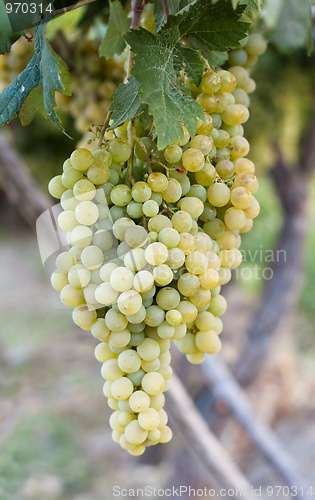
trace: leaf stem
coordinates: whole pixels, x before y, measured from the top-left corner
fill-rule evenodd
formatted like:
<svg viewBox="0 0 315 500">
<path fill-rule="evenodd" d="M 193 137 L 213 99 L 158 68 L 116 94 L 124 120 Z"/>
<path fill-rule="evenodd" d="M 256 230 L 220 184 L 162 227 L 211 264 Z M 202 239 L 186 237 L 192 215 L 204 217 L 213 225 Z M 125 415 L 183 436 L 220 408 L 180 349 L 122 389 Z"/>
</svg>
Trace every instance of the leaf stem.
<svg viewBox="0 0 315 500">
<path fill-rule="evenodd" d="M 112 112 L 110 111 L 109 110 L 106 116 L 105 120 L 102 126 L 100 133 L 98 145 L 99 149 L 102 145 L 103 141 L 106 130 L 108 127 L 110 119 Z"/>
</svg>

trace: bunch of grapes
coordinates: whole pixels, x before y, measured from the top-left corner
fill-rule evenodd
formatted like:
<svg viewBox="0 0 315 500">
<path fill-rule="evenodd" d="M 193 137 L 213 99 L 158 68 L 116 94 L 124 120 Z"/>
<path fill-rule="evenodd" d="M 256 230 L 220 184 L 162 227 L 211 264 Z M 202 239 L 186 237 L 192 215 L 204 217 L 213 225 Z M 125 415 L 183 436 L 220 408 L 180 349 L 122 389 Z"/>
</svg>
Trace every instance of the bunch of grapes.
<svg viewBox="0 0 315 500">
<path fill-rule="evenodd" d="M 76 149 L 63 165 L 63 173 L 50 180 L 49 189 L 51 195 L 59 199 L 63 210 L 58 217 L 58 225 L 66 232 L 70 248 L 56 257 L 56 269 L 51 278 L 53 287 L 60 292 L 61 302 L 73 308 L 73 321 L 80 327 L 91 332 L 100 341 L 95 350 L 96 359 L 102 363 L 101 373 L 105 380 L 103 391 L 113 412 L 110 418 L 113 440 L 133 455 L 141 455 L 147 446 L 168 442 L 172 436 L 164 408 L 164 393 L 169 388 L 172 375 L 170 345 L 172 340 L 191 363 L 200 364 L 207 354 L 215 354 L 221 349 L 222 315 L 226 309 L 226 301 L 221 294 L 221 287 L 231 279 L 231 270 L 239 266 L 242 260 L 240 235 L 250 230 L 260 208 L 255 196 L 258 186 L 254 164 L 248 159 L 249 145 L 244 136 L 243 124 L 248 120 L 249 94 L 256 88 L 247 68 L 233 65 L 227 68 L 206 69 L 198 88 L 190 85 L 193 95 L 205 112 L 205 119 L 199 121 L 196 135 L 192 139 L 184 126 L 181 141 L 160 151 L 139 118 L 106 133 L 103 145 L 92 152 L 84 148 Z M 245 49 L 251 46 L 250 52 L 262 53 L 262 44 L 249 35 Z"/>
</svg>

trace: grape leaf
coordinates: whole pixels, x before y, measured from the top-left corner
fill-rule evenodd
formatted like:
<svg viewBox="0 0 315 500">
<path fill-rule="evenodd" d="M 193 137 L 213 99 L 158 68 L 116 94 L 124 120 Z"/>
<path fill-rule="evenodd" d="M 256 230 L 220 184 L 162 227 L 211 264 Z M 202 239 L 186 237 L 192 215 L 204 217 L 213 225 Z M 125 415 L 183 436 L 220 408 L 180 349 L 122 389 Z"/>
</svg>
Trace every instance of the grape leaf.
<svg viewBox="0 0 315 500">
<path fill-rule="evenodd" d="M 158 138 L 158 148 L 163 149 L 169 144 L 178 142 L 183 136 L 182 123 L 187 126 L 191 136 L 195 135 L 197 124 L 197 117 L 203 118 L 204 114 L 201 106 L 193 99 L 186 94 L 177 78 L 178 62 L 177 56 L 179 33 L 178 28 L 174 27 L 161 34 L 153 34 L 143 29 L 133 30 L 126 34 L 125 38 L 135 55 L 131 72 L 140 85 L 139 89 L 142 102 L 148 104 L 149 113 L 153 116 L 153 121 Z"/>
<path fill-rule="evenodd" d="M 190 8 L 188 12 L 184 12 L 180 19 L 174 16 L 169 16 L 167 26 L 171 26 L 178 25 L 181 36 L 190 36 L 195 38 L 202 44 L 202 48 L 212 51 L 224 51 L 230 48 L 234 48 L 240 45 L 239 41 L 245 38 L 249 23 L 239 20 L 244 10 L 244 6 L 238 6 L 235 10 L 229 1 L 225 1 L 214 5 L 208 0 L 200 0 Z"/>
<path fill-rule="evenodd" d="M 100 46 L 99 51 L 100 55 L 108 58 L 112 57 L 116 54 L 119 55 L 124 49 L 126 45 L 123 36 L 129 29 L 130 25 L 130 20 L 128 17 L 127 11 L 123 9 L 121 4 L 119 0 L 115 0 L 110 2 L 110 17 L 108 26 L 106 34 Z"/>
<path fill-rule="evenodd" d="M 19 113 L 19 118 L 23 126 L 28 125 L 34 118 L 37 111 L 40 111 L 43 116 L 47 118 L 47 115 L 45 111 L 43 96 L 43 89 L 41 85 L 36 85 L 31 91 L 23 103 L 23 104 Z"/>
<path fill-rule="evenodd" d="M 280 51 L 284 53 L 289 53 L 305 46 L 309 40 L 309 32 L 311 28 L 311 0 L 300 0 L 297 2 L 294 0 L 287 0 L 283 5 L 279 18 L 279 22 L 276 28 L 272 33 L 270 38 L 271 42 L 275 44 Z"/>
<path fill-rule="evenodd" d="M 203 60 L 202 60 L 198 51 L 191 48 L 186 48 L 179 44 L 175 45 L 174 54 L 178 60 L 174 62 L 178 74 L 183 66 L 186 74 L 191 79 L 193 84 L 198 87 L 203 74 L 204 67 L 205 65 Z"/>
<path fill-rule="evenodd" d="M 139 82 L 135 80 L 135 78 L 131 77 L 128 82 L 128 83 L 120 85 L 112 94 L 113 102 L 110 107 L 110 111 L 112 111 L 112 115 L 111 117 L 113 121 L 110 128 L 112 129 L 119 126 L 127 120 L 131 119 L 139 115 L 144 109 L 144 105 L 141 100 L 139 96 L 139 92 L 140 86 Z"/>
<path fill-rule="evenodd" d="M 57 107 L 54 95 L 56 91 L 66 95 L 71 95 L 70 78 L 70 74 L 67 66 L 65 62 L 52 48 L 49 42 L 45 36 L 45 29 L 44 25 L 40 25 L 38 28 L 34 29 L 35 45 L 35 53 L 38 55 L 40 63 L 40 82 L 43 88 L 43 97 L 45 110 L 49 119 L 64 133 L 64 130 L 54 108 Z"/>
<path fill-rule="evenodd" d="M 0 54 L 4 54 L 9 52 L 10 51 L 12 42 L 9 36 L 5 34 L 0 34 Z"/>
<path fill-rule="evenodd" d="M 53 92 L 58 91 L 67 95 L 71 95 L 70 80 L 70 75 L 66 64 L 53 50 L 45 36 L 45 26 L 41 25 L 34 29 L 35 52 L 31 60 L 23 71 L 4 89 L 0 95 L 0 123 L 1 125 L 12 120 L 16 116 L 20 113 L 24 102 L 34 88 L 41 84 L 43 95 L 44 108 L 48 118 L 63 132 L 65 132 L 55 112 L 56 104 Z M 39 104 L 37 99 L 33 104 Z"/>
<path fill-rule="evenodd" d="M 24 101 L 27 97 L 33 88 L 37 86 L 40 82 L 40 76 L 39 59 L 36 53 L 35 53 L 28 65 L 15 79 L 15 80 L 4 89 L 0 95 L 0 125 L 10 121 L 19 114 L 19 113 Z"/>
<path fill-rule="evenodd" d="M 253 19 L 257 13 L 261 12 L 263 5 L 263 0 L 240 0 L 237 5 L 244 5 L 245 7 L 244 14 L 248 16 L 251 19 Z"/>
<path fill-rule="evenodd" d="M 156 23 L 155 32 L 159 32 L 162 26 L 164 26 L 166 22 L 166 18 L 164 12 L 162 0 L 152 0 L 153 5 L 154 3 L 155 21 Z M 174 15 L 178 12 L 180 4 L 180 0 L 166 0 L 167 5 L 168 9 L 168 13 Z"/>
</svg>

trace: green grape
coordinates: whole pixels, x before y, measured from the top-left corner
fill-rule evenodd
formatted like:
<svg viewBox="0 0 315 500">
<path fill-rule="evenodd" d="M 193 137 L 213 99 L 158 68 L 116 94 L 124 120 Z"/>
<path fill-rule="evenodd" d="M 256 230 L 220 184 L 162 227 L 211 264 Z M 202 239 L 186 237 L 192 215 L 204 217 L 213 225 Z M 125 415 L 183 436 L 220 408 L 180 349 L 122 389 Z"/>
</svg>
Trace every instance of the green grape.
<svg viewBox="0 0 315 500">
<path fill-rule="evenodd" d="M 205 164 L 201 170 L 197 172 L 195 176 L 197 183 L 201 185 L 206 187 L 211 185 L 212 184 L 216 177 L 216 170 L 214 166 L 210 163 L 205 163 Z"/>
<path fill-rule="evenodd" d="M 161 289 L 160 289 L 156 296 L 156 301 L 158 306 L 166 311 L 176 308 L 180 301 L 180 296 L 178 292 L 174 289 L 170 287 L 165 287 Z"/>
<path fill-rule="evenodd" d="M 190 142 L 189 144 L 191 149 L 196 149 L 200 151 L 204 156 L 208 155 L 212 150 L 214 145 L 214 142 L 211 136 L 203 135 L 199 134 L 201 135 L 196 135 Z M 184 162 L 183 160 L 183 164 L 184 166 Z"/>
<path fill-rule="evenodd" d="M 132 394 L 134 387 L 132 382 L 129 378 L 125 377 L 120 377 L 112 382 L 111 389 L 112 394 L 114 398 L 124 400 L 128 399 L 131 394 Z"/>
<path fill-rule="evenodd" d="M 172 178 L 168 180 L 168 182 L 167 187 L 161 192 L 163 200 L 164 200 L 168 203 L 174 203 L 178 201 L 182 195 L 182 189 L 180 184 L 176 179 Z"/>
<path fill-rule="evenodd" d="M 138 203 L 134 201 L 132 201 L 126 206 L 127 213 L 129 216 L 130 217 L 134 219 L 138 219 L 141 218 L 144 212 L 143 211 L 143 207 L 142 203 Z"/>
<path fill-rule="evenodd" d="M 67 273 L 64 273 L 60 271 L 57 270 L 53 272 L 51 276 L 51 283 L 53 287 L 55 290 L 60 292 L 67 284 L 69 284 Z"/>
<path fill-rule="evenodd" d="M 220 78 L 216 72 L 215 74 L 215 72 L 211 70 L 206 72 L 202 78 L 200 85 L 204 93 L 210 94 L 215 93 L 219 91 L 221 86 L 221 82 Z"/>
<path fill-rule="evenodd" d="M 51 195 L 56 198 L 60 199 L 66 190 L 66 189 L 62 181 L 62 177 L 61 175 L 57 175 L 51 179 L 48 185 L 48 190 Z"/>
<path fill-rule="evenodd" d="M 188 273 L 183 273 L 179 278 L 177 284 L 178 289 L 181 294 L 185 297 L 190 297 L 195 294 L 198 290 L 200 286 L 200 283 L 198 277 L 192 274 Z"/>
<path fill-rule="evenodd" d="M 198 198 L 194 197 L 186 197 L 181 200 L 180 201 L 179 205 L 182 211 L 186 212 L 190 215 L 192 219 L 198 218 L 202 213 L 204 209 L 204 205 L 202 201 Z"/>
<path fill-rule="evenodd" d="M 166 246 L 162 243 L 158 242 L 154 242 L 156 243 L 151 243 L 145 250 L 144 252 L 145 258 L 148 264 L 155 266 L 158 266 L 162 264 L 167 260 L 168 254 L 168 250 Z"/>
<path fill-rule="evenodd" d="M 141 383 L 143 391 L 144 391 L 151 396 L 155 396 L 159 394 L 161 392 L 163 392 L 165 385 L 165 381 L 162 375 L 156 372 L 149 372 L 151 373 L 146 373 L 143 378 Z"/>
<path fill-rule="evenodd" d="M 109 147 L 108 145 L 109 152 L 114 162 L 121 163 L 123 163 L 128 160 L 131 154 L 131 148 L 127 141 L 125 139 L 121 138 L 116 138 L 109 142 Z"/>
<path fill-rule="evenodd" d="M 124 235 L 125 241 L 129 247 L 134 248 L 136 248 L 142 246 L 146 243 L 148 234 L 145 228 L 144 228 L 140 226 L 131 226 L 133 227 L 128 227 Z"/>
<path fill-rule="evenodd" d="M 130 349 L 126 349 L 121 352 L 118 357 L 117 364 L 118 362 L 118 367 L 122 370 L 122 374 L 124 372 L 130 374 L 136 373 L 140 368 L 141 364 L 141 359 L 139 355 L 136 350 Z"/>
<path fill-rule="evenodd" d="M 100 268 L 102 265 L 104 258 L 102 250 L 98 247 L 94 245 L 91 245 L 86 247 L 82 250 L 81 257 L 81 261 L 84 266 L 88 269 L 90 270 L 94 270 Z"/>
<path fill-rule="evenodd" d="M 125 185 L 116 185 L 112 190 L 110 194 L 110 198 L 112 203 L 117 206 L 119 207 L 123 207 L 129 204 L 132 200 L 131 191 L 129 187 Z"/>
<path fill-rule="evenodd" d="M 151 199 L 144 202 L 142 208 L 144 215 L 146 215 L 148 217 L 152 217 L 156 216 L 159 212 L 159 204 L 155 201 Z"/>
<path fill-rule="evenodd" d="M 154 172 L 149 175 L 147 182 L 152 191 L 160 193 L 166 189 L 168 184 L 168 180 L 166 176 L 162 173 L 158 172 Z"/>
<path fill-rule="evenodd" d="M 172 163 L 177 163 L 181 160 L 183 152 L 180 146 L 176 145 L 171 145 L 167 147 L 164 152 L 164 156 L 167 162 Z"/>
<path fill-rule="evenodd" d="M 138 203 L 142 203 L 150 199 L 152 191 L 148 184 L 145 182 L 142 181 L 135 183 L 131 191 L 132 198 Z"/>
<path fill-rule="evenodd" d="M 144 320 L 144 321 L 148 326 L 152 327 L 156 327 L 160 325 L 163 321 L 165 316 L 165 314 L 163 309 L 156 305 L 151 305 L 153 306 L 148 307 L 146 311 L 146 316 Z"/>
<path fill-rule="evenodd" d="M 103 304 L 108 306 L 114 303 L 116 303 L 118 296 L 118 292 L 112 288 L 112 287 L 109 282 L 105 282 L 98 286 L 95 292 L 95 297 L 97 301 L 101 304 Z"/>
<path fill-rule="evenodd" d="M 87 173 L 87 178 L 88 176 L 89 181 L 96 185 L 101 185 L 107 182 L 107 181 L 112 182 L 110 179 L 110 170 L 107 166 L 100 162 L 101 163 L 96 163 L 90 167 Z"/>
<path fill-rule="evenodd" d="M 247 53 L 244 49 L 237 49 L 239 50 L 234 50 L 229 53 L 229 62 L 232 66 L 236 65 L 238 66 L 242 66 L 245 64 L 246 64 L 248 58 Z"/>
<path fill-rule="evenodd" d="M 168 217 L 160 214 L 154 217 L 153 217 L 149 220 L 148 227 L 149 231 L 153 231 L 157 233 L 158 233 L 163 229 L 168 227 L 171 228 L 172 224 Z"/>
<path fill-rule="evenodd" d="M 79 171 L 84 171 L 89 170 L 87 169 L 93 165 L 94 159 L 92 153 L 86 149 L 82 148 L 76 150 L 71 154 L 70 159 L 71 164 L 73 168 Z"/>
<path fill-rule="evenodd" d="M 233 176 L 234 172 L 234 167 L 235 169 L 233 162 L 232 162 L 228 160 L 220 160 L 216 165 L 216 169 L 219 176 L 223 179 L 228 179 Z"/>
<path fill-rule="evenodd" d="M 217 183 L 213 184 L 209 187 L 207 192 L 207 196 L 209 203 L 215 207 L 222 207 L 226 205 L 229 201 L 230 197 L 230 191 L 228 187 L 223 183 Z"/>
<path fill-rule="evenodd" d="M 191 172 L 196 172 L 202 169 L 205 163 L 205 160 L 204 155 L 200 150 L 195 148 L 196 147 L 192 147 L 183 152 L 182 161 L 183 167 L 187 170 Z M 178 200 L 173 200 L 176 201 Z"/>
<path fill-rule="evenodd" d="M 88 226 L 92 225 L 96 222 L 99 215 L 99 211 L 97 205 L 94 203 L 90 201 L 82 201 L 76 206 L 75 211 L 75 216 L 79 224 Z"/>
<path fill-rule="evenodd" d="M 222 345 L 220 339 L 215 331 L 211 330 L 207 331 L 201 331 L 196 333 L 196 336 L 195 340 L 197 348 L 201 351 L 210 354 L 215 354 L 221 350 Z"/>
<path fill-rule="evenodd" d="M 158 238 L 159 242 L 163 243 L 167 248 L 171 248 L 176 247 L 180 240 L 180 236 L 177 230 L 172 228 L 163 228 L 158 235 Z M 173 223 L 173 218 L 172 221 Z"/>
<path fill-rule="evenodd" d="M 253 33 L 248 36 L 248 41 L 245 48 L 247 53 L 250 55 L 254 56 L 258 56 L 262 54 L 266 51 L 267 45 L 267 43 L 263 37 L 260 33 Z"/>
</svg>

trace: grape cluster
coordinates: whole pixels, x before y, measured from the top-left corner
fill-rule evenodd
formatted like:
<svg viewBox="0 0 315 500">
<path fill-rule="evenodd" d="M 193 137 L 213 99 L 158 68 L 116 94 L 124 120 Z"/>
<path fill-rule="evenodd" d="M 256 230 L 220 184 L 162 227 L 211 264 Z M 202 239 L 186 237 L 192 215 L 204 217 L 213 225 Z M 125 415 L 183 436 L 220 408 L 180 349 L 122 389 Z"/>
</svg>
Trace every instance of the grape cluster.
<svg viewBox="0 0 315 500">
<path fill-rule="evenodd" d="M 249 94 L 255 89 L 248 69 L 241 66 L 232 66 L 227 69 L 207 68 L 197 89 L 187 81 L 195 98 L 205 111 L 205 119 L 199 121 L 196 135 L 192 139 L 184 126 L 182 140 L 161 151 L 139 120 L 128 122 L 108 133 L 103 147 L 92 152 L 84 148 L 76 149 L 63 165 L 63 173 L 50 180 L 49 189 L 51 195 L 60 199 L 62 210 L 58 217 L 58 225 L 66 232 L 70 248 L 57 257 L 56 269 L 51 278 L 53 287 L 60 292 L 61 302 L 73 308 L 73 321 L 80 327 L 91 332 L 100 341 L 95 350 L 96 359 L 102 363 L 101 373 L 105 380 L 103 391 L 113 412 L 110 418 L 113 440 L 133 455 L 141 455 L 147 446 L 169 441 L 172 435 L 164 408 L 164 393 L 169 388 L 172 374 L 170 347 L 172 339 L 191 363 L 200 364 L 207 354 L 215 354 L 221 349 L 222 315 L 226 309 L 226 301 L 221 294 L 221 287 L 231 279 L 231 271 L 240 265 L 242 258 L 239 248 L 241 241 L 240 234 L 249 231 L 260 209 L 255 196 L 258 186 L 254 164 L 246 157 L 250 149 L 242 126 L 248 119 Z"/>
</svg>

